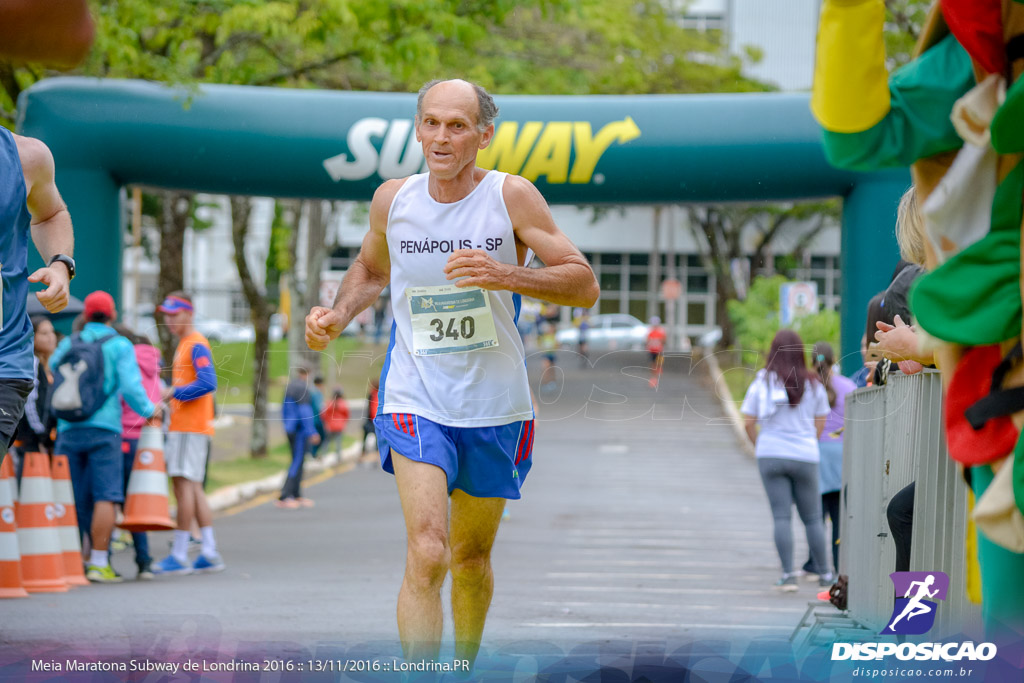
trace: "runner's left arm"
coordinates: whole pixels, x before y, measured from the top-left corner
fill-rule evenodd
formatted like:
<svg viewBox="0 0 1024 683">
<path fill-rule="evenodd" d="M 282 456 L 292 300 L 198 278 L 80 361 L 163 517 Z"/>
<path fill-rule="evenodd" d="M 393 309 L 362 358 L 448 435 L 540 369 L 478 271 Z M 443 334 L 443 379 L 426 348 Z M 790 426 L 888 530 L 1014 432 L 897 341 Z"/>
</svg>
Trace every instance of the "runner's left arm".
<svg viewBox="0 0 1024 683">
<path fill-rule="evenodd" d="M 560 305 L 589 308 L 593 306 L 599 295 L 599 287 L 591 267 L 580 251 L 556 225 L 546 202 L 533 184 L 522 177 L 510 175 L 505 179 L 503 194 L 517 242 L 532 250 L 545 265 L 539 268 L 500 263 L 483 250 L 457 250 L 452 253 L 444 269 L 448 281 L 460 278 L 455 284 L 460 287 L 479 287 L 489 290 L 506 290 Z"/>
</svg>

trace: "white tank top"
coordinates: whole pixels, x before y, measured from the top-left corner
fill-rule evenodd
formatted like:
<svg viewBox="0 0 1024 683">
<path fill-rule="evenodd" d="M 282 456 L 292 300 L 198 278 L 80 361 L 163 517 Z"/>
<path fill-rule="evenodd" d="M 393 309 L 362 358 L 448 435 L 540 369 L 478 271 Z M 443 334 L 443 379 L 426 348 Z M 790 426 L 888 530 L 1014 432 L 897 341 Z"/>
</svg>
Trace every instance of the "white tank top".
<svg viewBox="0 0 1024 683">
<path fill-rule="evenodd" d="M 522 342 L 516 326 L 521 296 L 508 291 L 487 291 L 474 288 L 438 290 L 455 284 L 445 278 L 443 268 L 454 250 L 461 248 L 483 249 L 497 261 L 519 266 L 513 228 L 502 194 L 506 174 L 491 170 L 467 196 L 454 203 L 438 203 L 428 193 L 428 174 L 412 175 L 396 194 L 391 205 L 386 233 L 391 263 L 391 290 L 394 321 L 380 384 L 380 413 L 412 413 L 446 426 L 484 428 L 534 418 Z M 481 307 L 489 305 L 489 314 Z"/>
</svg>

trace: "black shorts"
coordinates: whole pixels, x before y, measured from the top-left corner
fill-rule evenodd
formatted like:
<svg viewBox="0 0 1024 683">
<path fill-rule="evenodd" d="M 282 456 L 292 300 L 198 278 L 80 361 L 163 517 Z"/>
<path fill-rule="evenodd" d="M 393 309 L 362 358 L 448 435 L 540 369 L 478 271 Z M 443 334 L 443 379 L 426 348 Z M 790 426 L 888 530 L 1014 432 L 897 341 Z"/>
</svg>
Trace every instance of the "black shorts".
<svg viewBox="0 0 1024 683">
<path fill-rule="evenodd" d="M 26 401 L 34 386 L 33 380 L 19 379 L 0 379 L 0 445 L 2 449 L 1 454 L 6 452 L 15 433 L 23 414 Z"/>
</svg>

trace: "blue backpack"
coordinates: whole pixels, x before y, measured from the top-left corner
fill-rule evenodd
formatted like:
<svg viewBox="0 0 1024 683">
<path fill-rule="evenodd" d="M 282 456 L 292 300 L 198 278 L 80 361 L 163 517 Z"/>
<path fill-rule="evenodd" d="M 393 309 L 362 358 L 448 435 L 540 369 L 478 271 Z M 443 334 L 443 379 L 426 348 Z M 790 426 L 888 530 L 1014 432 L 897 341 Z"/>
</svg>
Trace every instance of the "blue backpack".
<svg viewBox="0 0 1024 683">
<path fill-rule="evenodd" d="M 70 422 L 81 422 L 88 419 L 101 408 L 111 394 L 104 393 L 105 375 L 102 345 L 118 335 L 112 334 L 93 341 L 84 341 L 79 334 L 71 336 L 71 347 L 63 357 L 54 374 L 54 383 L 51 404 L 52 413 L 58 418 Z"/>
</svg>

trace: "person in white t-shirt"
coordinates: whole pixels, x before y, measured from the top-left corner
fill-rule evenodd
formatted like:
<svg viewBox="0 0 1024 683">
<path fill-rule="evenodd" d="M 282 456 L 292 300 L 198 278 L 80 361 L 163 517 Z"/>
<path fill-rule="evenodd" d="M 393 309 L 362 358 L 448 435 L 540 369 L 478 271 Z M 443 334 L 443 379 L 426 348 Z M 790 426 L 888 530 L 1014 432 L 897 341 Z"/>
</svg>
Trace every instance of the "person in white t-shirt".
<svg viewBox="0 0 1024 683">
<path fill-rule="evenodd" d="M 798 334 L 790 330 L 780 330 L 772 341 L 765 368 L 759 371 L 747 392 L 740 410 L 744 416 L 747 435 L 755 445 L 758 466 L 772 512 L 776 547 L 782 564 L 783 575 L 774 586 L 785 592 L 797 591 L 796 574 L 793 570 L 793 542 L 791 526 L 792 507 L 795 503 L 805 529 L 812 562 L 818 571 L 821 586 L 831 585 L 834 577 L 829 573 L 819 488 L 819 439 L 830 411 L 826 390 L 806 364 L 804 344 Z"/>
</svg>

